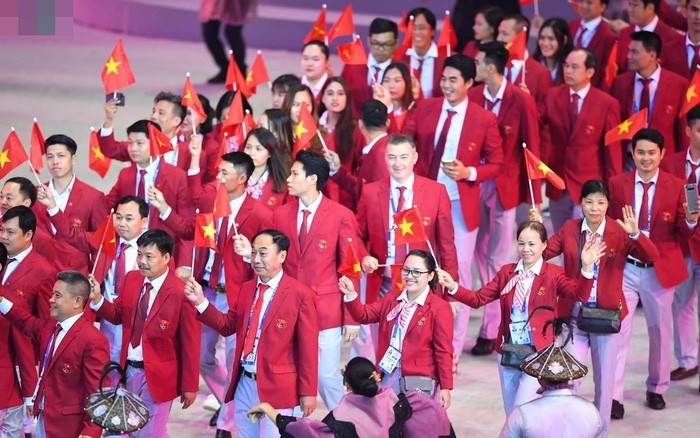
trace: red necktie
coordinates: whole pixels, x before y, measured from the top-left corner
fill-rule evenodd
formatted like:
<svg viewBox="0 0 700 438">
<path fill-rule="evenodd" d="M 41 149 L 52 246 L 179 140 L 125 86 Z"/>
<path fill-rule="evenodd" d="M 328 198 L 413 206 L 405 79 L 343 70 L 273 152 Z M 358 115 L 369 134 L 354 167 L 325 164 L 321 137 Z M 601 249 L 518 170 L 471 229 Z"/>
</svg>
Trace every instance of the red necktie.
<svg viewBox="0 0 700 438">
<path fill-rule="evenodd" d="M 582 47 L 582 40 L 583 36 L 587 30 L 586 27 L 582 26 L 580 29 L 580 30 L 575 42 L 575 47 L 578 48 Z"/>
<path fill-rule="evenodd" d="M 407 244 L 396 245 L 395 258 L 395 263 L 403 263 L 406 257 L 407 253 Z M 396 207 L 396 211 L 397 213 L 404 210 L 405 198 L 404 192 L 405 194 L 406 187 L 402 186 L 398 187 L 399 193 L 398 201 Z"/>
<path fill-rule="evenodd" d="M 221 283 L 220 278 L 223 262 L 223 255 L 226 245 L 228 233 L 229 216 L 224 216 L 221 221 L 217 238 L 217 246 L 218 250 L 215 255 L 210 275 L 209 284 L 210 288 L 214 289 Z"/>
<path fill-rule="evenodd" d="M 44 375 L 51 362 L 56 345 L 57 338 L 62 328 L 61 324 L 57 323 L 50 339 L 47 350 L 45 350 L 45 355 L 41 366 L 39 383 L 34 400 L 34 404 L 33 415 L 36 416 L 38 415 L 45 387 L 45 380 Z"/>
<path fill-rule="evenodd" d="M 498 98 L 493 101 L 489 100 L 490 99 L 485 99 L 485 107 L 488 111 L 493 112 L 494 107 L 497 105 L 500 100 Z"/>
<path fill-rule="evenodd" d="M 641 82 L 643 87 L 641 92 L 639 105 L 638 112 L 645 108 L 649 108 L 650 102 L 650 94 L 649 85 L 651 81 L 651 78 L 644 79 L 643 77 L 638 80 Z"/>
<path fill-rule="evenodd" d="M 304 248 L 305 240 L 308 234 L 308 217 L 311 212 L 306 209 L 302 210 L 303 216 L 302 222 L 300 227 L 298 239 L 300 248 L 300 252 Z"/>
<path fill-rule="evenodd" d="M 252 314 L 246 335 L 243 351 L 243 359 L 245 360 L 253 351 L 260 321 L 264 293 L 268 290 L 270 286 L 260 282 L 257 296 L 253 305 Z"/>
<path fill-rule="evenodd" d="M 139 169 L 139 173 L 140 175 L 138 183 L 136 196 L 143 198 L 141 199 L 146 199 L 145 196 L 145 175 L 148 171 L 145 169 Z"/>
<path fill-rule="evenodd" d="M 422 70 L 425 59 L 418 59 L 417 77 L 420 83 L 422 76 Z"/>
<path fill-rule="evenodd" d="M 148 306 L 150 298 L 150 292 L 153 288 L 152 283 L 145 283 L 144 287 L 144 291 L 140 298 L 138 305 L 130 338 L 130 343 L 133 348 L 135 348 L 141 344 L 142 334 L 148 310 Z"/>
<path fill-rule="evenodd" d="M 576 93 L 571 95 L 570 109 L 569 107 L 571 123 L 572 132 L 579 113 L 579 104 L 580 96 Z"/>
<path fill-rule="evenodd" d="M 374 83 L 378 83 L 379 81 L 379 74 L 381 70 L 381 68 L 377 66 L 373 66 L 374 74 L 373 72 Z"/>
<path fill-rule="evenodd" d="M 3 280 L 5 276 L 5 274 L 10 263 L 16 261 L 16 258 L 8 258 L 5 263 L 3 267 L 0 271 L 0 283 L 1 281 L 3 285 L 7 282 Z"/>
<path fill-rule="evenodd" d="M 115 272 L 114 285 L 115 294 L 119 294 L 122 290 L 124 283 L 124 279 L 126 272 L 126 260 L 125 251 L 131 246 L 127 243 L 123 242 L 120 246 L 120 252 L 116 260 Z"/>
<path fill-rule="evenodd" d="M 648 194 L 649 189 L 654 182 L 640 182 L 643 187 L 643 194 L 641 203 L 638 223 L 639 229 L 644 230 L 649 230 L 650 223 L 649 222 Z"/>
<path fill-rule="evenodd" d="M 697 184 L 697 170 L 700 165 L 687 161 L 690 166 L 690 173 L 687 180 L 688 184 Z"/>
<path fill-rule="evenodd" d="M 700 65 L 700 44 L 696 44 L 698 45 L 690 45 L 693 49 L 693 56 L 690 67 L 690 76 L 692 79 L 692 77 L 697 69 L 698 65 Z"/>
<path fill-rule="evenodd" d="M 429 175 L 430 179 L 436 180 L 440 166 L 440 163 L 445 149 L 447 136 L 451 125 L 452 118 L 456 113 L 456 111 L 447 109 L 447 116 L 443 126 L 430 164 Z"/>
</svg>

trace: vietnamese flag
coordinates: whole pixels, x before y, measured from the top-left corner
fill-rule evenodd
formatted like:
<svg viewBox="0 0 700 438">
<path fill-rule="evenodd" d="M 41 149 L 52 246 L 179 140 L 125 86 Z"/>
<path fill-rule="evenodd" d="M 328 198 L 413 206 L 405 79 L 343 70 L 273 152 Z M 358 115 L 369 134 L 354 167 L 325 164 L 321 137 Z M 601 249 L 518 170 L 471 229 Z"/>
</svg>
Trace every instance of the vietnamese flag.
<svg viewBox="0 0 700 438">
<path fill-rule="evenodd" d="M 223 217 L 228 216 L 232 214 L 232 212 L 229 200 L 228 193 L 225 183 L 220 183 L 217 188 L 217 190 L 213 208 L 213 219 L 216 220 Z"/>
<path fill-rule="evenodd" d="M 135 83 L 135 79 L 122 45 L 122 40 L 119 39 L 103 69 L 101 75 L 105 91 L 105 93 L 111 93 Z"/>
<path fill-rule="evenodd" d="M 243 119 L 243 122 L 237 125 L 234 133 L 235 137 L 235 141 L 240 145 L 244 145 L 246 139 L 249 132 L 257 126 L 257 125 L 252 116 L 247 109 Z"/>
<path fill-rule="evenodd" d="M 149 123 L 148 126 L 149 137 L 150 147 L 150 154 L 152 157 L 161 155 L 174 150 L 171 142 L 169 138 L 163 132 L 158 129 L 154 123 Z"/>
<path fill-rule="evenodd" d="M 643 110 L 636 113 L 605 134 L 605 144 L 606 146 L 616 141 L 625 140 L 629 140 L 640 130 L 646 127 L 648 118 L 648 108 L 644 108 Z"/>
<path fill-rule="evenodd" d="M 295 156 L 297 152 L 305 148 L 315 135 L 317 135 L 318 129 L 316 123 L 309 110 L 308 105 L 304 103 L 301 107 L 298 118 L 298 122 L 294 134 L 293 156 Z"/>
<path fill-rule="evenodd" d="M 206 247 L 218 252 L 218 249 L 216 243 L 216 229 L 214 225 L 213 213 L 196 213 L 196 220 L 194 238 L 194 247 Z"/>
<path fill-rule="evenodd" d="M 577 15 L 580 15 L 580 5 L 579 1 L 569 0 L 568 1 L 569 5 L 570 5 Z"/>
<path fill-rule="evenodd" d="M 345 8 L 341 14 L 338 19 L 333 25 L 328 32 L 327 37 L 328 44 L 336 38 L 341 36 L 352 35 L 355 33 L 355 27 L 353 17 L 352 4 L 347 4 Z"/>
<path fill-rule="evenodd" d="M 327 22 L 327 8 L 326 4 L 323 4 L 322 9 L 314 24 L 304 40 L 304 44 L 307 44 L 311 41 L 315 40 L 319 40 L 327 44 L 326 36 Z"/>
<path fill-rule="evenodd" d="M 230 51 L 230 56 L 225 85 L 228 90 L 237 91 L 241 91 L 248 100 L 252 96 L 252 92 L 247 85 L 246 80 L 239 68 L 233 56 L 232 51 Z"/>
<path fill-rule="evenodd" d="M 110 213 L 102 224 L 92 235 L 89 240 L 90 245 L 92 246 L 103 254 L 109 256 L 114 260 L 116 259 L 117 239 L 116 233 L 114 225 L 113 212 Z M 96 259 L 94 265 L 98 264 Z"/>
<path fill-rule="evenodd" d="M 111 165 L 111 158 L 106 157 L 102 152 L 99 144 L 98 135 L 94 128 L 91 129 L 89 144 L 89 168 L 99 174 L 103 179 L 108 172 Z"/>
<path fill-rule="evenodd" d="M 409 244 L 412 243 L 427 242 L 428 240 L 423 224 L 422 217 L 418 208 L 415 207 L 399 212 L 393 215 L 393 219 L 396 226 L 394 229 L 394 241 L 395 245 Z"/>
<path fill-rule="evenodd" d="M 186 107 L 197 113 L 200 121 L 203 122 L 207 120 L 207 115 L 203 107 L 198 95 L 191 82 L 189 72 L 186 77 L 181 104 Z"/>
<path fill-rule="evenodd" d="M 403 264 L 393 264 L 389 267 L 391 267 L 391 275 L 392 283 L 391 285 L 392 289 L 400 290 L 404 290 L 403 279 L 402 274 Z"/>
<path fill-rule="evenodd" d="M 605 67 L 604 83 L 608 88 L 612 86 L 613 81 L 617 75 L 618 69 L 617 59 L 618 53 L 618 43 L 616 42 L 612 48 Z"/>
<path fill-rule="evenodd" d="M 347 277 L 351 279 L 357 280 L 361 278 L 362 274 L 361 264 L 350 239 L 349 238 L 348 249 L 342 262 L 337 271 L 338 273 Z"/>
<path fill-rule="evenodd" d="M 406 11 L 402 11 L 400 20 L 399 21 L 397 25 L 398 31 L 402 33 L 406 33 L 407 29 L 406 23 L 408 18 Z"/>
<path fill-rule="evenodd" d="M 255 93 L 257 85 L 269 82 L 270 81 L 266 66 L 260 50 L 258 50 L 257 54 L 246 77 L 246 85 L 252 93 Z"/>
<path fill-rule="evenodd" d="M 445 16 L 443 24 L 437 43 L 437 47 L 440 54 L 444 56 L 451 56 L 453 50 L 457 44 L 457 37 L 453 26 L 451 22 L 449 11 L 445 11 Z"/>
<path fill-rule="evenodd" d="M 414 17 L 410 16 L 408 20 L 404 37 L 403 41 L 400 47 L 397 49 L 391 59 L 395 61 L 400 61 L 406 53 L 408 49 L 412 47 L 413 43 L 412 41 L 413 35 L 414 21 Z"/>
<path fill-rule="evenodd" d="M 549 167 L 526 148 L 524 148 L 524 153 L 528 177 L 530 180 L 546 178 L 556 189 L 563 190 L 565 189 L 565 184 L 562 178 L 552 171 Z"/>
<path fill-rule="evenodd" d="M 357 35 L 353 42 L 343 44 L 339 44 L 337 48 L 339 56 L 342 62 L 348 65 L 367 65 L 368 59 L 361 40 Z"/>
<path fill-rule="evenodd" d="M 524 60 L 526 51 L 527 41 L 526 32 L 523 28 L 514 38 L 511 42 L 506 45 L 506 49 L 508 50 L 509 54 L 508 62 L 515 60 Z"/>
<path fill-rule="evenodd" d="M 13 127 L 4 144 L 2 151 L 0 151 L 0 179 L 4 178 L 13 170 L 23 163 L 29 160 L 29 159 L 19 138 Z"/>
<path fill-rule="evenodd" d="M 45 148 L 44 146 L 45 140 L 38 123 L 37 119 L 35 117 L 30 138 L 30 162 L 37 173 L 43 168 L 43 157 L 45 154 Z"/>
<path fill-rule="evenodd" d="M 685 116 L 689 110 L 700 103 L 700 68 L 694 74 L 690 82 L 685 94 L 679 113 L 679 117 Z"/>
<path fill-rule="evenodd" d="M 222 121 L 221 133 L 230 136 L 234 136 L 238 125 L 244 121 L 244 114 L 242 98 L 242 92 L 235 92 L 233 97 L 227 114 Z"/>
</svg>

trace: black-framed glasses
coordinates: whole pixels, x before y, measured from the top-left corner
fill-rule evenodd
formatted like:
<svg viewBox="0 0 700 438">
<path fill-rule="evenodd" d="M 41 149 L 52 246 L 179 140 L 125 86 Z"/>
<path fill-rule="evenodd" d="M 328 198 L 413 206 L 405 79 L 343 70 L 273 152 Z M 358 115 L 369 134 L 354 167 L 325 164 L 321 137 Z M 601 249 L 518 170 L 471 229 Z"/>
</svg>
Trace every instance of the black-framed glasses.
<svg viewBox="0 0 700 438">
<path fill-rule="evenodd" d="M 401 271 L 402 275 L 408 277 L 409 275 L 413 277 L 414 278 L 419 278 L 422 274 L 426 274 L 430 272 L 431 271 L 421 271 L 416 269 L 414 270 L 409 269 L 405 268 L 402 268 Z"/>
<path fill-rule="evenodd" d="M 396 41 L 386 42 L 383 43 L 375 41 L 370 41 L 370 46 L 376 49 L 388 50 L 392 48 L 392 47 L 396 45 Z"/>
</svg>

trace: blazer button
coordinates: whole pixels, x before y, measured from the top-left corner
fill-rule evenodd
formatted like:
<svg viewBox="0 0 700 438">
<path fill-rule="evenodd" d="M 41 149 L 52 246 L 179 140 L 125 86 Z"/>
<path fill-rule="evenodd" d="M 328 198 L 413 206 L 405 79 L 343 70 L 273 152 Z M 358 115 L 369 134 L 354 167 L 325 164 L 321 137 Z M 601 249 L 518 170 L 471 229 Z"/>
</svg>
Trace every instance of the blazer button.
<svg viewBox="0 0 700 438">
<path fill-rule="evenodd" d="M 535 332 L 536 330 L 536 328 L 535 327 L 531 327 L 531 331 Z"/>
</svg>

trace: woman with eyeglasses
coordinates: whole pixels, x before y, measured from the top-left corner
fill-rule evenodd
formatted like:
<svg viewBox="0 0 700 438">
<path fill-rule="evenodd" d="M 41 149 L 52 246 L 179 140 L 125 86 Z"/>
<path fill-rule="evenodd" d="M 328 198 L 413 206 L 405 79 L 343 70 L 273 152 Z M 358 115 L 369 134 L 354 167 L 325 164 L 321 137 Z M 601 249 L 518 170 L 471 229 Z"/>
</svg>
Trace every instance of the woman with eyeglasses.
<svg viewBox="0 0 700 438">
<path fill-rule="evenodd" d="M 581 275 L 577 281 L 570 279 L 561 267 L 545 262 L 542 255 L 547 246 L 547 231 L 541 222 L 527 221 L 519 225 L 517 232 L 517 246 L 520 257 L 519 262 L 504 265 L 492 280 L 480 289 L 475 291 L 459 286 L 446 271 L 438 269 L 438 280 L 455 299 L 473 308 L 477 308 L 496 300 L 501 300 L 501 324 L 498 337 L 503 341 L 495 347 L 499 355 L 499 373 L 504 408 L 507 416 L 517 406 L 537 398 L 538 380 L 515 367 L 504 365 L 502 360 L 503 344 L 515 344 L 519 346 L 533 346 L 532 352 L 538 351 L 553 342 L 552 326 L 544 333 L 545 322 L 557 316 L 554 312 L 560 297 L 584 301 L 588 299 L 593 282 L 593 265 L 605 252 L 605 242 L 590 242 L 583 246 L 581 252 Z M 547 306 L 553 310 L 534 310 L 541 306 Z"/>
<path fill-rule="evenodd" d="M 406 257 L 401 272 L 401 287 L 391 291 L 378 301 L 365 305 L 361 303 L 350 279 L 344 276 L 339 281 L 339 288 L 345 295 L 344 300 L 346 308 L 354 319 L 362 324 L 378 323 L 377 365 L 382 374 L 381 387 L 390 387 L 397 393 L 406 391 L 408 382 L 410 390 L 419 387 L 441 404 L 445 409 L 449 408 L 451 400 L 450 392 L 453 386 L 452 362 L 453 316 L 450 304 L 434 293 L 437 283 L 436 262 L 430 254 L 422 250 L 411 250 Z"/>
</svg>

